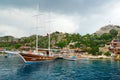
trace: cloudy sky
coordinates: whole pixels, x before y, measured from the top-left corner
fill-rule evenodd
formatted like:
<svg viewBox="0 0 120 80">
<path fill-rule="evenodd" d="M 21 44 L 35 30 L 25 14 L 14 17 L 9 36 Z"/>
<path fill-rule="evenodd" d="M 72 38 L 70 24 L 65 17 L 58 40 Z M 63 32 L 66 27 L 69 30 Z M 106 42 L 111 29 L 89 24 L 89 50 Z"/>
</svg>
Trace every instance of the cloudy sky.
<svg viewBox="0 0 120 80">
<path fill-rule="evenodd" d="M 120 0 L 0 0 L 0 36 L 11 35 L 16 37 L 20 37 L 27 36 L 38 33 L 39 34 L 44 35 L 50 32 L 50 33 L 56 31 L 72 33 L 79 33 L 82 35 L 89 33 L 94 33 L 97 29 L 98 31 L 100 27 L 110 24 L 120 25 Z M 39 4 L 39 8 L 38 6 Z"/>
</svg>

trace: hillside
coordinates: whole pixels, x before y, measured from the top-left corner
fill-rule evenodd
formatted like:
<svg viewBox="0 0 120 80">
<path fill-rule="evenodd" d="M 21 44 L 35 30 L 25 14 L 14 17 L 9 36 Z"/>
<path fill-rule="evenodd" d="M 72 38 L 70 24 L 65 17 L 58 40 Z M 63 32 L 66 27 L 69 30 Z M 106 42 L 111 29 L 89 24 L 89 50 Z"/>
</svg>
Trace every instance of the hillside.
<svg viewBox="0 0 120 80">
<path fill-rule="evenodd" d="M 102 35 L 104 33 L 109 33 L 109 31 L 113 29 L 119 31 L 120 30 L 120 26 L 116 25 L 108 25 L 101 27 L 98 31 L 94 32 L 98 35 Z"/>
<path fill-rule="evenodd" d="M 119 29 L 120 31 L 120 27 L 116 25 L 109 25 L 102 27 L 100 30 L 95 33 L 100 34 L 98 35 L 94 34 L 94 35 L 87 34 L 85 35 L 80 35 L 79 33 L 75 33 L 69 34 L 71 33 L 54 32 L 50 34 L 51 36 L 50 40 L 51 44 L 50 46 L 54 49 L 55 48 L 60 48 L 58 49 L 67 48 L 72 48 L 70 49 L 78 48 L 83 51 L 86 51 L 91 54 L 95 55 L 99 55 L 102 53 L 99 51 L 99 47 L 104 47 L 106 43 L 110 42 L 113 39 L 117 36 L 118 32 Z M 22 48 L 22 49 L 24 48 L 35 49 L 36 43 L 36 37 L 35 35 L 31 35 L 31 36 L 19 38 L 16 38 L 12 36 L 6 36 L 0 37 L 0 48 L 4 48 L 8 50 L 15 49 L 15 50 L 17 49 L 18 50 Z M 48 48 L 48 36 L 43 36 L 39 35 L 38 44 L 39 48 Z M 102 33 L 107 33 L 105 34 Z"/>
</svg>

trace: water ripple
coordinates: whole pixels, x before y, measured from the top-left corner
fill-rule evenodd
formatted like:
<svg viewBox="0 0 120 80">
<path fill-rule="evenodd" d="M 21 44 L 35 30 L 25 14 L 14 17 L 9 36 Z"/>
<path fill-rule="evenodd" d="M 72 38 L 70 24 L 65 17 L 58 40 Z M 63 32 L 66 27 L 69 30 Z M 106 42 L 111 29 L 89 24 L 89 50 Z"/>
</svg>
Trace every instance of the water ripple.
<svg viewBox="0 0 120 80">
<path fill-rule="evenodd" d="M 26 65 L 24 64 L 16 58 L 10 58 L 4 59 L 6 58 L 0 58 L 0 80 L 119 80 L 120 78 L 120 63 L 119 61 L 105 60 L 89 60 L 83 61 L 85 60 L 76 61 L 58 60 L 49 62 L 41 63 L 42 64 Z"/>
</svg>

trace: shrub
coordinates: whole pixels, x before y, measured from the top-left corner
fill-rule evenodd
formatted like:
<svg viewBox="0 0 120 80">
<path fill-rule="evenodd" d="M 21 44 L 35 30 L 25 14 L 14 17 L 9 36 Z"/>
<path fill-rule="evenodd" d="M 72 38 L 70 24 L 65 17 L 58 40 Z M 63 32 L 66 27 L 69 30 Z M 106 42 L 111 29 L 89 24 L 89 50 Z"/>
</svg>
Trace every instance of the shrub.
<svg viewBox="0 0 120 80">
<path fill-rule="evenodd" d="M 110 52 L 107 51 L 104 55 L 109 56 L 111 55 Z"/>
<path fill-rule="evenodd" d="M 101 50 L 99 53 L 98 51 L 98 55 L 102 55 L 102 54 Z"/>
</svg>

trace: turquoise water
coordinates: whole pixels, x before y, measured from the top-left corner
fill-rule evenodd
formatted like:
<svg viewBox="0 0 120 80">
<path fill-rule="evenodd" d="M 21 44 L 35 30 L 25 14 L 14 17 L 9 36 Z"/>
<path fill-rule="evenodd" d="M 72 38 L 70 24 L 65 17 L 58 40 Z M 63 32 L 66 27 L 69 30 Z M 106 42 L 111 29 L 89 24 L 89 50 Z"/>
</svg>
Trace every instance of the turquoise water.
<svg viewBox="0 0 120 80">
<path fill-rule="evenodd" d="M 102 59 L 100 60 L 85 60 L 73 61 L 61 60 L 57 60 L 49 62 L 39 63 L 41 64 L 36 64 L 26 65 L 21 62 L 21 59 L 19 59 L 16 57 L 7 57 L 9 58 L 0 57 L 0 80 L 120 80 L 120 63 L 119 61 L 107 60 Z"/>
</svg>

